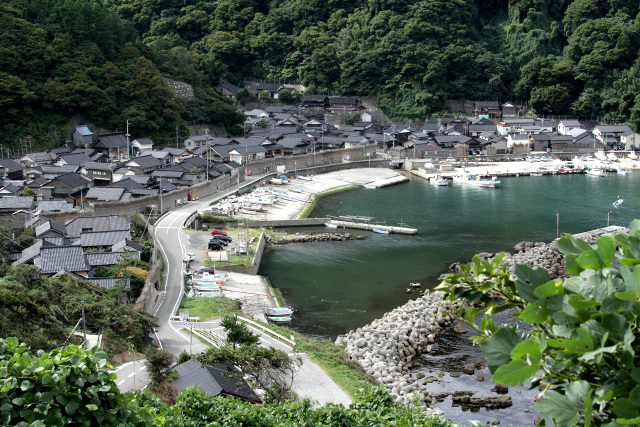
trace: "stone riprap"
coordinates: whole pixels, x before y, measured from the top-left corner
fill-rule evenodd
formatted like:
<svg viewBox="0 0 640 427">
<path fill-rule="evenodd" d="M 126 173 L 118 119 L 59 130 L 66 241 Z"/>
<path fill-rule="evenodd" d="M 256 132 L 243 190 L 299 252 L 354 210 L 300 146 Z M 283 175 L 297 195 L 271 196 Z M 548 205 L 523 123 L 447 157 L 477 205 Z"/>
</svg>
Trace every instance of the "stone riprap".
<svg viewBox="0 0 640 427">
<path fill-rule="evenodd" d="M 310 234 L 307 233 L 303 234 L 294 234 L 276 238 L 267 235 L 267 243 L 271 245 L 283 245 L 291 243 L 302 243 L 318 241 L 338 241 L 357 240 L 361 240 L 365 238 L 364 236 L 354 235 L 350 233 L 328 233 Z"/>
<path fill-rule="evenodd" d="M 408 302 L 369 324 L 338 338 L 336 344 L 346 344 L 346 351 L 352 359 L 357 360 L 367 372 L 379 382 L 387 387 L 395 401 L 399 403 L 412 403 L 416 394 L 425 405 L 428 411 L 433 414 L 442 414 L 435 399 L 428 392 L 424 381 L 420 382 L 411 377 L 411 360 L 421 354 L 430 353 L 436 336 L 442 328 L 451 325 L 451 318 L 444 312 L 458 305 L 443 300 L 443 292 L 426 292 L 422 297 Z"/>
</svg>

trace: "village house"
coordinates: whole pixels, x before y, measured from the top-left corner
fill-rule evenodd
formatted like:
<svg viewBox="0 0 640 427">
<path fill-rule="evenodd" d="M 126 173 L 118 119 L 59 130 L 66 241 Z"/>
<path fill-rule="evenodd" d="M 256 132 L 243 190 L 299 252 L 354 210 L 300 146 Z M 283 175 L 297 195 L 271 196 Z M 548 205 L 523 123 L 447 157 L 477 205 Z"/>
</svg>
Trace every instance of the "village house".
<svg viewBox="0 0 640 427">
<path fill-rule="evenodd" d="M 500 105 L 497 101 L 475 101 L 474 104 L 473 115 L 479 118 L 498 119 L 502 117 L 502 111 Z"/>
<path fill-rule="evenodd" d="M 612 125 L 596 125 L 592 132 L 597 142 L 598 142 L 608 148 L 613 149 L 622 149 L 623 147 L 621 141 L 622 134 L 631 130 L 627 124 L 614 124 Z"/>
<path fill-rule="evenodd" d="M 126 136 L 122 133 L 108 133 L 99 135 L 97 139 L 88 147 L 101 153 L 110 160 L 119 160 L 121 161 L 128 158 L 130 154 Z"/>
<path fill-rule="evenodd" d="M 227 82 L 222 82 L 215 87 L 221 91 L 223 96 L 230 99 L 235 100 L 238 92 L 239 92 L 239 88 L 232 84 Z"/>
<path fill-rule="evenodd" d="M 566 119 L 568 120 L 563 120 L 558 123 L 557 130 L 558 134 L 563 135 L 567 135 L 571 130 L 576 129 L 584 129 L 584 126 L 577 120 L 572 120 Z"/>
<path fill-rule="evenodd" d="M 329 101 L 329 106 L 327 109 L 327 111 L 333 114 L 343 112 L 350 112 L 359 111 L 361 105 L 361 101 L 356 97 L 332 97 Z"/>
<path fill-rule="evenodd" d="M 78 146 L 82 146 L 87 147 L 93 142 L 93 132 L 85 125 L 79 125 L 81 126 L 76 126 L 72 136 L 72 142 Z"/>
</svg>

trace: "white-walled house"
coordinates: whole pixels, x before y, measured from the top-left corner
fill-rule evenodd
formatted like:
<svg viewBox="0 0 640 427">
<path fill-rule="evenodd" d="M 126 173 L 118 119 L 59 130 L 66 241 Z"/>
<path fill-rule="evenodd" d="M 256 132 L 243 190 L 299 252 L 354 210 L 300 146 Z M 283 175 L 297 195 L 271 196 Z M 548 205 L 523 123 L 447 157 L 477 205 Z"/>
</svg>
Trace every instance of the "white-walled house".
<svg viewBox="0 0 640 427">
<path fill-rule="evenodd" d="M 640 149 L 640 134 L 637 133 L 631 130 L 629 130 L 621 135 L 620 139 L 621 145 L 623 145 L 625 150 L 631 150 L 635 151 Z"/>
<path fill-rule="evenodd" d="M 569 131 L 573 130 L 574 129 L 584 129 L 584 126 L 577 120 L 562 120 L 558 125 L 557 130 L 558 134 L 563 135 L 567 135 Z"/>
</svg>

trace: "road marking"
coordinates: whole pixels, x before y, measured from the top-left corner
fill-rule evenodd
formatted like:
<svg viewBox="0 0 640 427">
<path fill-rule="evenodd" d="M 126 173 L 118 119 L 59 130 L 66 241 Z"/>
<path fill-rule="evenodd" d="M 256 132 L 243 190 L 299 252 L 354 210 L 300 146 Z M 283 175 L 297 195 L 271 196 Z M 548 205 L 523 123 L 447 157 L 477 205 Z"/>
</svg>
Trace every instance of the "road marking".
<svg viewBox="0 0 640 427">
<path fill-rule="evenodd" d="M 125 381 L 126 380 L 122 380 L 118 382 L 117 385 L 118 386 L 122 385 Z"/>
<path fill-rule="evenodd" d="M 135 375 L 135 372 L 132 373 L 128 375 L 129 378 Z"/>
<path fill-rule="evenodd" d="M 146 369 L 146 365 L 143 366 L 138 369 L 142 370 L 145 370 Z"/>
</svg>

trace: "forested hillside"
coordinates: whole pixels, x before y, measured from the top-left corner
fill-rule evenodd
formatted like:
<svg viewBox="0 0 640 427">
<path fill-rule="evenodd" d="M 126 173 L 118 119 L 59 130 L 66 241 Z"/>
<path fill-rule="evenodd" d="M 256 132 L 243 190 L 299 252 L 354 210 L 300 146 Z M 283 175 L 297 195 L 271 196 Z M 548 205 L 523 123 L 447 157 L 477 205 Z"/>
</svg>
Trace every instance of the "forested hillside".
<svg viewBox="0 0 640 427">
<path fill-rule="evenodd" d="M 517 100 L 530 103 L 537 113 L 604 117 L 608 122 L 629 120 L 637 129 L 640 125 L 640 2 L 634 0 L 299 0 L 31 0 L 11 0 L 0 8 L 3 31 L 0 35 L 0 118 L 4 129 L 17 136 L 16 129 L 28 122 L 32 128 L 54 122 L 60 124 L 73 112 L 82 111 L 101 124 L 116 126 L 128 118 L 152 137 L 174 132 L 175 126 L 194 119 L 223 122 L 229 130 L 238 119 L 231 106 L 223 102 L 210 87 L 225 80 L 241 86 L 244 77 L 301 80 L 309 86 L 308 93 L 336 93 L 344 95 L 378 95 L 382 107 L 392 118 L 421 118 L 444 109 L 444 99 Z M 186 106 L 171 96 L 161 82 L 160 75 L 195 85 L 198 98 Z"/>
</svg>

